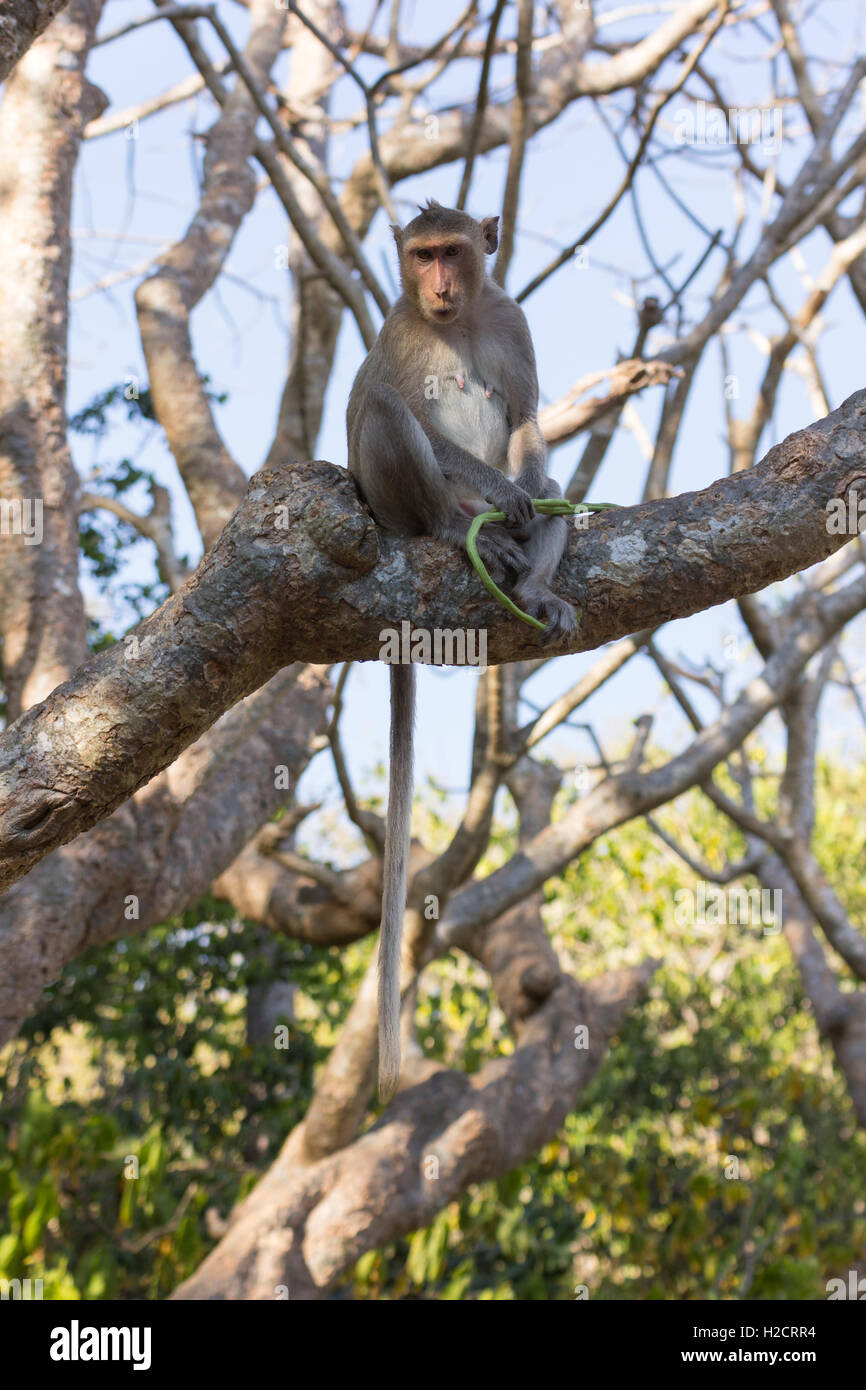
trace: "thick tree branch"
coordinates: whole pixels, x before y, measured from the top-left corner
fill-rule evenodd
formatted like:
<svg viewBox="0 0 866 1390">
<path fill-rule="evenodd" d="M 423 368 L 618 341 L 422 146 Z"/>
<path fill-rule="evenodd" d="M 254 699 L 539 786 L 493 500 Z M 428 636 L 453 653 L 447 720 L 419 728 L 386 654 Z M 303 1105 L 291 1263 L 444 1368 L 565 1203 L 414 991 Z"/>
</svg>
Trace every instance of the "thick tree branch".
<svg viewBox="0 0 866 1390">
<path fill-rule="evenodd" d="M 563 31 L 563 42 L 542 55 L 537 66 L 531 125 L 533 132 L 553 122 L 568 105 L 585 95 L 602 96 L 641 81 L 686 39 L 716 7 L 718 0 L 687 0 L 649 36 L 611 58 L 598 62 L 583 61 L 593 30 L 592 10 L 581 0 L 568 0 L 559 6 Z M 381 138 L 381 158 L 391 184 L 463 157 L 473 138 L 474 110 L 461 106 L 437 112 L 437 139 L 429 139 L 421 122 L 399 122 Z M 354 224 L 359 227 L 373 215 L 377 201 L 375 170 L 370 155 L 361 157 L 344 191 L 343 203 Z M 479 154 L 509 143 L 511 135 L 511 102 L 488 105 L 476 143 Z"/>
<path fill-rule="evenodd" d="M 288 801 L 310 757 L 314 736 L 323 730 L 331 688 L 324 669 L 291 666 L 216 723 L 165 772 L 113 814 L 70 846 L 46 857 L 34 871 L 0 898 L 0 1045 L 11 1037 L 38 1002 L 44 987 L 87 948 L 148 929 L 196 903 L 217 875 L 223 875 L 218 895 L 230 898 L 238 908 L 284 932 L 290 925 L 301 939 L 337 940 L 342 923 L 345 941 L 372 929 L 378 918 L 371 902 L 379 867 L 366 874 L 373 886 L 364 893 L 360 879 L 355 907 L 348 914 L 311 883 L 295 879 L 275 864 L 268 894 L 256 869 L 260 856 L 244 848 L 258 829 Z"/>
<path fill-rule="evenodd" d="M 0 885 L 11 884 L 49 851 L 100 820 L 171 761 L 224 711 L 293 660 L 377 659 L 384 632 L 410 620 L 415 629 L 483 628 L 488 633 L 488 658 L 495 663 L 525 658 L 539 652 L 537 635 L 490 599 L 460 553 L 435 541 L 378 535 L 347 474 L 329 465 L 313 463 L 257 473 L 241 506 L 191 579 L 119 645 L 98 655 L 0 737 Z M 578 651 L 765 587 L 828 556 L 848 539 L 827 529 L 826 505 L 866 478 L 866 392 L 858 392 L 828 417 L 773 447 L 761 464 L 701 491 L 596 515 L 588 528 L 573 531 L 559 574 L 559 589 L 580 602 L 584 617 L 567 649 Z"/>
</svg>

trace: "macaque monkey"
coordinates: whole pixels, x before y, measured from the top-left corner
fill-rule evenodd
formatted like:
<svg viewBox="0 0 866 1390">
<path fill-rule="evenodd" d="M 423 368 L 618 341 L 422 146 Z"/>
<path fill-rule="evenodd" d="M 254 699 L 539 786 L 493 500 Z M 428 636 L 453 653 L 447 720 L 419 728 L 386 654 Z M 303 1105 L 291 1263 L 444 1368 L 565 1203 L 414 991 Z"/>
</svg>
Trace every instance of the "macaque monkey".
<svg viewBox="0 0 866 1390">
<path fill-rule="evenodd" d="M 479 553 L 493 578 L 501 584 L 510 576 L 516 603 L 547 625 L 545 640 L 560 641 L 575 628 L 574 610 L 548 588 L 566 546 L 566 519 L 536 516 L 530 499 L 560 496 L 560 489 L 546 474 L 546 448 L 537 422 L 538 386 L 534 352 L 528 327 L 521 308 L 486 274 L 484 257 L 497 250 L 498 217 L 477 220 L 431 200 L 405 228 L 392 227 L 398 251 L 403 294 L 391 309 L 354 382 L 347 409 L 349 469 L 377 522 L 391 533 L 437 537 L 462 548 L 472 516 L 494 507 L 505 514 L 504 524 L 486 524 L 478 538 Z M 414 667 L 391 665 L 390 767 L 379 956 L 379 1095 L 387 1101 L 397 1088 L 400 1062 L 400 950 L 406 897 L 413 785 Z"/>
</svg>

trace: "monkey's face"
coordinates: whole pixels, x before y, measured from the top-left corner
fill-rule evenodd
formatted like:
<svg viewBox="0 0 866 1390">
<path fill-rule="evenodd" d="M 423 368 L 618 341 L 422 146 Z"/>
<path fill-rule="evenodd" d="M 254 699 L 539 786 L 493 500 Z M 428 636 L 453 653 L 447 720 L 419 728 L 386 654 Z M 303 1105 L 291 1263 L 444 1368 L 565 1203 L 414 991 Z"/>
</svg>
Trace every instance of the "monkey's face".
<svg viewBox="0 0 866 1390">
<path fill-rule="evenodd" d="M 466 238 L 456 235 L 440 237 L 412 238 L 402 250 L 401 263 L 404 290 L 427 321 L 442 325 L 454 322 L 477 293 L 483 273 L 483 253 Z"/>
</svg>

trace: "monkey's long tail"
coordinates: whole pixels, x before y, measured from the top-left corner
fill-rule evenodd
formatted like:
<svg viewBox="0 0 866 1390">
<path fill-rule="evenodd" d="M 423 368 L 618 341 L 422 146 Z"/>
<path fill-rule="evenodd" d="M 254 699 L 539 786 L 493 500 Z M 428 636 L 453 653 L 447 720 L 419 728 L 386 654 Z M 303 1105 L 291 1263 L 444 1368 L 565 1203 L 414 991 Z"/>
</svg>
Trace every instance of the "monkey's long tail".
<svg viewBox="0 0 866 1390">
<path fill-rule="evenodd" d="M 413 759 L 416 676 L 414 665 L 391 665 L 390 672 L 391 707 L 389 788 L 384 856 L 382 910 L 378 957 L 379 967 L 378 993 L 379 1034 L 378 1089 L 380 1102 L 387 1103 L 397 1090 L 400 1066 L 400 965 L 402 929 L 406 900 L 412 805 L 414 785 Z"/>
</svg>

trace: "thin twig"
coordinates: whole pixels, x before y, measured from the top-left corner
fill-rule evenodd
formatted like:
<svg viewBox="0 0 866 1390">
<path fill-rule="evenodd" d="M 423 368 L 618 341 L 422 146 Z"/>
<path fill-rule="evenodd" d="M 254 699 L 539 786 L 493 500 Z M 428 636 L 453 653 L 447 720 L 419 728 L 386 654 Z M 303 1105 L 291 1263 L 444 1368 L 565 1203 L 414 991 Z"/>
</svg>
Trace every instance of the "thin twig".
<svg viewBox="0 0 866 1390">
<path fill-rule="evenodd" d="M 347 813 L 354 824 L 358 827 L 371 851 L 381 857 L 384 851 L 385 829 L 382 818 L 359 806 L 348 772 L 339 735 L 339 721 L 342 714 L 345 688 L 353 663 L 347 661 L 343 666 L 336 684 L 333 702 L 333 712 L 327 733 L 335 770 Z"/>
<path fill-rule="evenodd" d="M 492 277 L 499 286 L 504 286 L 512 257 L 514 253 L 520 184 L 530 126 L 530 107 L 533 77 L 532 62 L 532 47 L 534 8 L 534 0 L 519 0 L 518 27 L 518 44 L 516 60 L 516 88 L 512 111 L 512 125 L 508 167 L 502 209 L 499 250 Z"/>
<path fill-rule="evenodd" d="M 665 106 L 680 90 L 724 22 L 729 6 L 725 3 L 716 19 L 707 30 L 704 37 L 683 65 L 675 83 L 668 92 L 660 96 L 655 102 L 635 153 L 628 165 L 620 184 L 604 209 L 576 241 L 566 248 L 544 269 L 533 278 L 516 297 L 517 302 L 522 302 L 564 264 L 572 258 L 577 250 L 589 241 L 612 215 L 625 193 L 630 189 L 654 131 L 658 118 Z"/>
<path fill-rule="evenodd" d="M 270 178 L 273 188 L 284 207 L 290 222 L 311 258 L 324 277 L 353 314 L 365 345 L 369 350 L 377 336 L 360 285 L 353 279 L 337 256 L 328 250 L 312 228 L 277 156 L 275 147 L 257 139 L 253 143 L 253 153 Z M 200 42 L 194 25 L 171 17 L 170 21 L 187 48 L 217 104 L 222 108 L 228 99 L 228 93 L 217 70 Z M 174 8 L 159 0 L 153 1 L 167 12 Z M 214 23 L 214 15 L 209 12 L 206 17 Z"/>
<path fill-rule="evenodd" d="M 374 88 L 369 87 L 346 56 L 297 5 L 296 0 L 288 0 L 288 8 L 328 50 L 358 86 L 364 96 L 370 142 L 370 151 L 376 185 L 383 206 L 393 222 L 399 220 L 391 197 L 390 185 L 381 155 L 377 127 Z"/>
<path fill-rule="evenodd" d="M 507 0 L 497 0 L 488 31 L 481 68 L 478 91 L 466 158 L 456 205 L 459 210 L 465 209 L 487 105 L 489 88 L 489 77 L 499 23 Z"/>
<path fill-rule="evenodd" d="M 205 17 L 209 19 L 226 49 L 239 76 L 246 86 L 257 108 L 272 130 L 276 145 L 315 188 L 325 205 L 344 243 L 346 250 L 354 261 L 367 287 L 384 316 L 388 314 L 390 303 L 367 260 L 360 243 L 333 192 L 330 182 L 322 171 L 318 170 L 301 155 L 265 99 L 248 64 L 234 44 L 225 26 L 210 6 Z"/>
<path fill-rule="evenodd" d="M 185 20 L 209 17 L 211 5 L 197 5 L 176 4 L 163 6 L 157 13 L 147 15 L 131 21 L 121 27 L 95 39 L 92 46 L 97 47 L 114 41 L 129 33 L 151 24 L 163 18 Z"/>
</svg>

